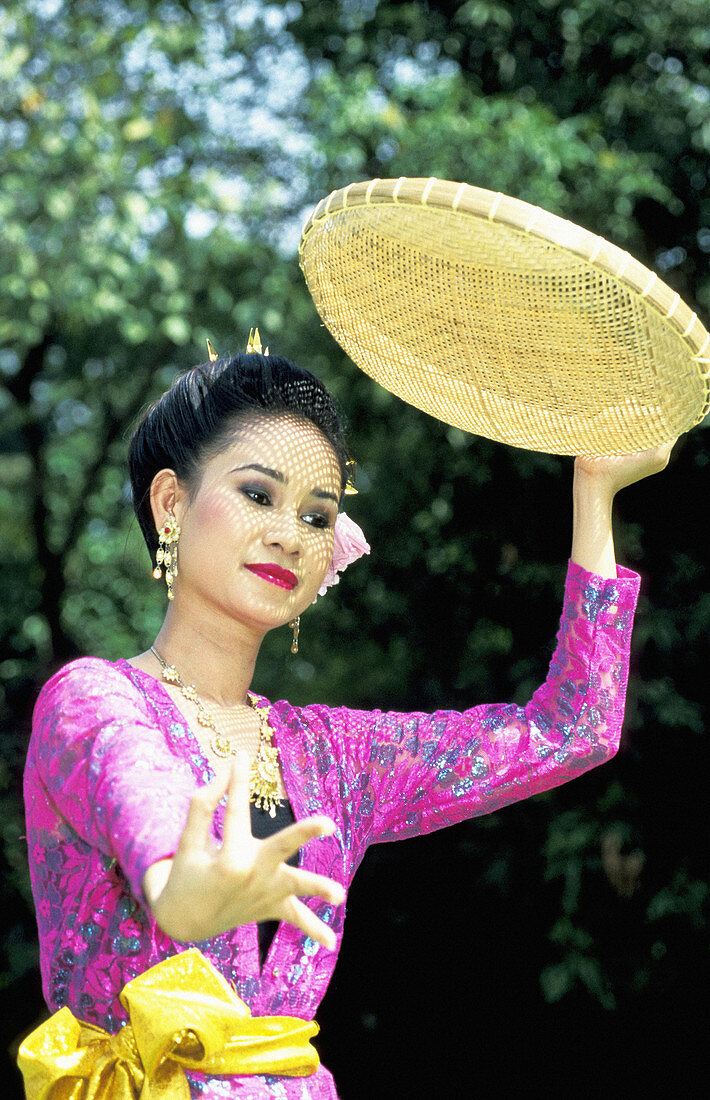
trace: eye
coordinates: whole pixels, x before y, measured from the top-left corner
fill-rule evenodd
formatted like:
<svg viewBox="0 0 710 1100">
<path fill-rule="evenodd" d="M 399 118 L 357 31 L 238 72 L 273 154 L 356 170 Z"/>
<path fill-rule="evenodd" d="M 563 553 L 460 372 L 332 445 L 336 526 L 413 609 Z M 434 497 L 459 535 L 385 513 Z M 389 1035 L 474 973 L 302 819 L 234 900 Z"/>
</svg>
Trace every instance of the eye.
<svg viewBox="0 0 710 1100">
<path fill-rule="evenodd" d="M 242 488 L 244 495 L 255 504 L 262 506 L 267 506 L 271 505 L 272 501 L 270 493 L 262 487 L 249 485 Z"/>
<path fill-rule="evenodd" d="M 311 512 L 302 516 L 303 521 L 311 526 L 322 529 L 326 529 L 333 526 L 331 518 L 328 514 L 321 512 Z"/>
</svg>

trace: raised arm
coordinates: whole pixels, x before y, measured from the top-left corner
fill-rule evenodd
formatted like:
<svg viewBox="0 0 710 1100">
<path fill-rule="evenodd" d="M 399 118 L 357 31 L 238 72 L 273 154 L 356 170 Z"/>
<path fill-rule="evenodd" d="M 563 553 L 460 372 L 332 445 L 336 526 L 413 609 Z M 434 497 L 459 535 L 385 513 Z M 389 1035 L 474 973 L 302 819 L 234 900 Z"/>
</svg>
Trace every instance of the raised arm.
<svg viewBox="0 0 710 1100">
<path fill-rule="evenodd" d="M 577 459 L 575 467 L 573 548 L 557 645 L 547 678 L 526 706 L 495 704 L 474 707 L 462 713 L 443 711 L 432 714 L 385 714 L 309 708 L 303 713 L 316 739 L 318 727 L 343 758 L 349 792 L 344 829 L 363 844 L 420 833 L 484 813 L 558 785 L 609 759 L 617 751 L 623 720 L 631 629 L 639 578 L 615 564 L 611 524 L 612 501 L 620 489 L 667 466 L 671 444 L 636 455 Z"/>
<path fill-rule="evenodd" d="M 568 572 L 560 628 L 547 677 L 525 706 L 509 703 L 480 704 L 462 712 L 443 710 L 432 714 L 358 711 L 310 707 L 300 713 L 311 729 L 302 746 L 327 744 L 345 778 L 344 833 L 354 837 L 357 848 L 379 841 L 419 834 L 483 814 L 557 786 L 606 761 L 617 752 L 622 725 L 632 623 L 639 578 L 622 568 L 614 579 L 600 577 L 571 562 Z M 317 774 L 326 761 L 316 757 L 309 769 Z M 338 804 L 323 806 L 337 821 Z M 307 774 L 310 764 L 305 759 L 300 769 Z"/>
</svg>

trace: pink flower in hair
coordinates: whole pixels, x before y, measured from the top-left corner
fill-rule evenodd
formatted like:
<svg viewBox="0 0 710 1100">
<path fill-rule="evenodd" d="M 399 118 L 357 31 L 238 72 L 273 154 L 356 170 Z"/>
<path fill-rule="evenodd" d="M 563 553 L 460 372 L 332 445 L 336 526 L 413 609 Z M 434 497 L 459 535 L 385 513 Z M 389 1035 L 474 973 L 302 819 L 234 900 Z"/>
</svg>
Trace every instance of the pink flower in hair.
<svg viewBox="0 0 710 1100">
<path fill-rule="evenodd" d="M 338 574 L 362 556 L 370 553 L 370 548 L 360 527 L 344 513 L 340 512 L 335 523 L 333 557 L 321 587 L 318 594 L 323 595 L 328 587 L 339 582 Z"/>
</svg>

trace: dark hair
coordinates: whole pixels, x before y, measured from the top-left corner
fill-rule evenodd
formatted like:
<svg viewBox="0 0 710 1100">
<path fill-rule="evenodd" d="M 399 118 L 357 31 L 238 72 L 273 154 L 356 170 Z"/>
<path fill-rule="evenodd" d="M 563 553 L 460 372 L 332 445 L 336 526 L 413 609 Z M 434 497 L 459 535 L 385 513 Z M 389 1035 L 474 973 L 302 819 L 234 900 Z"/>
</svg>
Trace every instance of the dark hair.
<svg viewBox="0 0 710 1100">
<path fill-rule="evenodd" d="M 251 353 L 224 357 L 201 365 L 179 376 L 168 391 L 148 409 L 135 429 L 129 445 L 129 466 L 134 508 L 149 551 L 157 549 L 157 535 L 150 505 L 150 487 L 155 474 L 163 468 L 173 469 L 180 480 L 189 486 L 198 480 L 202 463 L 227 443 L 239 419 L 254 414 L 292 413 L 312 422 L 330 442 L 340 465 L 343 489 L 347 480 L 348 454 L 345 445 L 341 419 L 332 397 L 316 377 L 282 357 Z"/>
</svg>

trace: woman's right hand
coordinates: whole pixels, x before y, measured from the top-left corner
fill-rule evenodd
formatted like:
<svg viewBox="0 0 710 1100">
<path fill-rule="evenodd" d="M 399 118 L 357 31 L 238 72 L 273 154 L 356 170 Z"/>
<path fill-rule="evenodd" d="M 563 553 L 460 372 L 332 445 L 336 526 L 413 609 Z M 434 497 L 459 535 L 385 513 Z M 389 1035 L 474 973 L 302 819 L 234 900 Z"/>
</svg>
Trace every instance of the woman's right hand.
<svg viewBox="0 0 710 1100">
<path fill-rule="evenodd" d="M 248 755 L 240 752 L 227 778 L 217 778 L 193 795 L 185 825 L 175 857 L 153 863 L 144 876 L 143 887 L 148 904 L 159 926 L 173 939 L 190 942 L 209 938 L 246 923 L 274 920 L 288 922 L 331 951 L 336 943 L 334 932 L 299 899 L 310 895 L 337 906 L 345 900 L 344 886 L 324 876 L 288 866 L 286 860 L 312 838 L 333 834 L 336 825 L 327 817 L 320 816 L 298 821 L 263 841 L 251 834 Z M 211 834 L 215 809 L 226 792 L 227 798 L 221 847 Z"/>
</svg>

